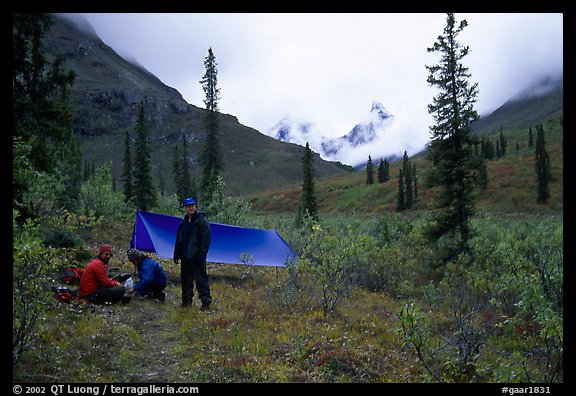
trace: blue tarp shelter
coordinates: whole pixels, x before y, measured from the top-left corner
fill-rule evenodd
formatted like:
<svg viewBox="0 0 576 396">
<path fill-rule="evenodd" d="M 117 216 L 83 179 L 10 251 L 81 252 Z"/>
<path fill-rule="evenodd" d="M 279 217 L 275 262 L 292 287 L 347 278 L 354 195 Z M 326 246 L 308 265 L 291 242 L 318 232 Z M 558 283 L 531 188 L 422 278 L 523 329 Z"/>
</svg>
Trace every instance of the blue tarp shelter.
<svg viewBox="0 0 576 396">
<path fill-rule="evenodd" d="M 211 231 L 211 243 L 207 258 L 208 262 L 231 264 L 246 264 L 246 261 L 242 261 L 244 255 L 248 255 L 253 261 L 248 261 L 249 264 L 264 266 L 284 266 L 296 256 L 290 247 L 275 230 L 268 230 L 240 227 L 209 222 Z M 182 218 L 138 210 L 130 246 L 146 252 L 152 252 L 162 258 L 172 258 L 177 230 Z"/>
</svg>

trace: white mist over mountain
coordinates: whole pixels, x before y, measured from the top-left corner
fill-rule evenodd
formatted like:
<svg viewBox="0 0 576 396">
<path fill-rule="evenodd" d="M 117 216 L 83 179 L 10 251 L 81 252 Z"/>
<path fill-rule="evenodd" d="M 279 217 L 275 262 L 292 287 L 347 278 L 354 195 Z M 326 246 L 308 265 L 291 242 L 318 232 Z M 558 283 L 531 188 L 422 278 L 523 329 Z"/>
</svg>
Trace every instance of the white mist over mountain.
<svg viewBox="0 0 576 396">
<path fill-rule="evenodd" d="M 359 121 L 350 131 L 342 131 L 341 137 L 333 138 L 333 134 L 325 133 L 309 120 L 297 119 L 293 117 L 285 117 L 274 126 L 267 134 L 279 140 L 305 146 L 307 142 L 311 149 L 319 154 L 323 159 L 340 162 L 357 167 L 366 165 L 369 155 L 375 164 L 383 159 L 394 160 L 403 156 L 405 150 L 410 157 L 423 150 L 428 140 L 423 130 L 426 126 L 411 125 L 408 118 L 400 114 L 396 116 L 387 110 L 381 103 L 374 101 L 370 110 L 366 115 L 364 119 Z"/>
</svg>

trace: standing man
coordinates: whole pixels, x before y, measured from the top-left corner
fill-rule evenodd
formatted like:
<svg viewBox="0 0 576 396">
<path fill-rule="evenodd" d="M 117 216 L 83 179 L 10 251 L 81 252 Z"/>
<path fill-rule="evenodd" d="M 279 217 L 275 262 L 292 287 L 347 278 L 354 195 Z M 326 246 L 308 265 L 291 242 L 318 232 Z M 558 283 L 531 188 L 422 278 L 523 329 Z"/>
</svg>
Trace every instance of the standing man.
<svg viewBox="0 0 576 396">
<path fill-rule="evenodd" d="M 184 208 L 186 213 L 178 228 L 174 250 L 173 258 L 176 265 L 181 259 L 181 269 L 182 307 L 189 307 L 192 302 L 194 286 L 195 281 L 199 298 L 202 303 L 201 310 L 205 311 L 209 310 L 212 300 L 209 281 L 206 269 L 206 259 L 210 245 L 210 226 L 204 214 L 197 211 L 196 201 L 192 198 L 187 198 L 184 202 Z"/>
</svg>

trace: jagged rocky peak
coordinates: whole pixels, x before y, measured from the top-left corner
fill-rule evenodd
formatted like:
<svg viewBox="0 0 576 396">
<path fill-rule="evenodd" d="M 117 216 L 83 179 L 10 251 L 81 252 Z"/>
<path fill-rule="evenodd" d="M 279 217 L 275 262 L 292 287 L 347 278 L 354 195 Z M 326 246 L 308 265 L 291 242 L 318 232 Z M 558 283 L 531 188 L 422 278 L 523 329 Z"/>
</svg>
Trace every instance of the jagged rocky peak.
<svg viewBox="0 0 576 396">
<path fill-rule="evenodd" d="M 386 133 L 394 117 L 379 101 L 372 101 L 370 112 L 365 115 L 349 132 L 336 138 L 328 137 L 323 135 L 313 136 L 313 135 L 321 132 L 315 129 L 312 123 L 305 121 L 295 121 L 290 117 L 286 117 L 279 121 L 271 130 L 270 134 L 280 141 L 296 143 L 303 145 L 307 142 L 310 142 L 312 149 L 320 153 L 321 156 L 335 160 L 346 161 L 346 158 L 342 157 L 352 149 L 356 149 L 373 144 L 378 139 Z"/>
<path fill-rule="evenodd" d="M 374 101 L 373 100 L 371 111 L 370 109 L 370 114 L 372 115 L 376 115 L 380 120 L 384 120 L 393 118 L 393 116 L 380 102 Z"/>
</svg>

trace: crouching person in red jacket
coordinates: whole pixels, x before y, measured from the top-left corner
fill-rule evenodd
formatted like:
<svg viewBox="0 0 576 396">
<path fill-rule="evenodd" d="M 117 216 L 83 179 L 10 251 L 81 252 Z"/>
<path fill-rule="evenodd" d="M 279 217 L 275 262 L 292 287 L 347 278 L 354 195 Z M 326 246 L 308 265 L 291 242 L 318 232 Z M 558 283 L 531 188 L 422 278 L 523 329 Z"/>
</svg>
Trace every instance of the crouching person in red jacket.
<svg viewBox="0 0 576 396">
<path fill-rule="evenodd" d="M 99 254 L 88 264 L 83 273 L 80 284 L 80 297 L 85 299 L 92 303 L 98 304 L 108 302 L 112 303 L 120 301 L 126 303 L 130 301 L 130 297 L 126 293 L 126 288 L 120 284 L 117 280 L 110 279 L 107 273 L 108 263 L 112 255 L 112 249 L 110 245 L 105 244 L 100 247 Z"/>
</svg>

